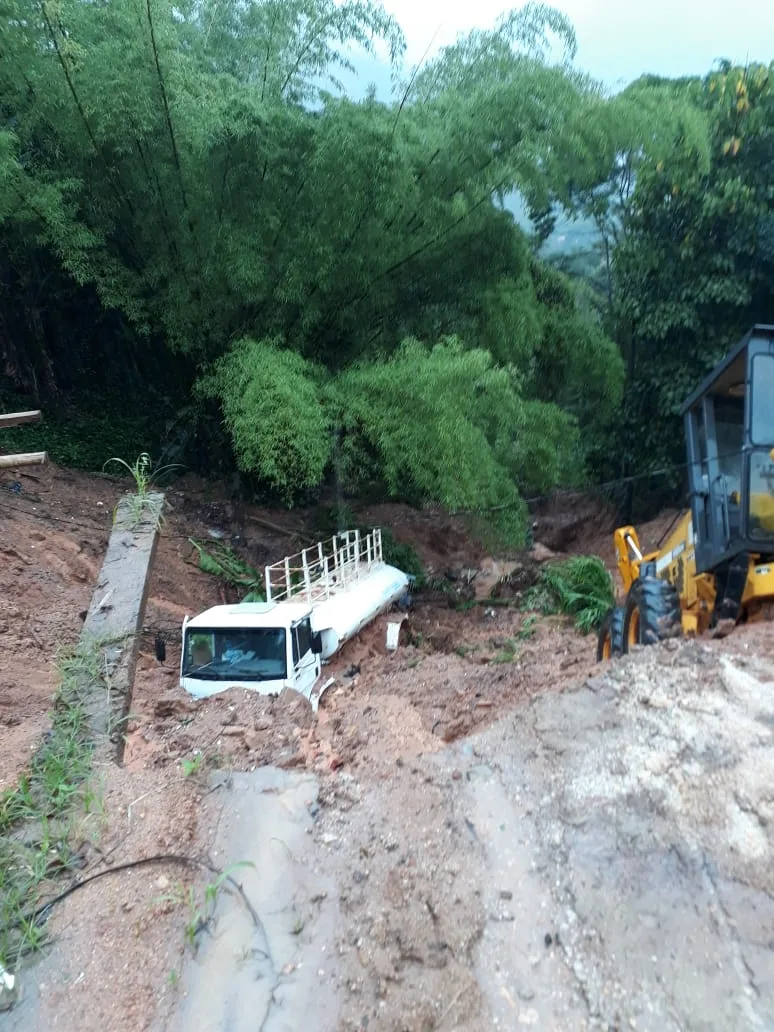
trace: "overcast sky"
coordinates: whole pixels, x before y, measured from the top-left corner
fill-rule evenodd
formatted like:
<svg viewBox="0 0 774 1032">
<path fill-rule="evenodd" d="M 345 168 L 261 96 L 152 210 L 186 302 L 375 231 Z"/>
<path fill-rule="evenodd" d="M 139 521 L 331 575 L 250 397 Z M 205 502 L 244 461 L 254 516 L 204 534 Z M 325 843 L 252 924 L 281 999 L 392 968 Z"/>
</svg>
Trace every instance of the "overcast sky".
<svg viewBox="0 0 774 1032">
<path fill-rule="evenodd" d="M 706 73 L 717 58 L 724 57 L 743 63 L 748 59 L 768 62 L 774 57 L 774 0 L 740 0 L 735 4 L 725 0 L 556 0 L 552 5 L 563 11 L 574 24 L 578 40 L 577 65 L 615 89 L 647 72 L 669 76 Z M 458 33 L 475 28 L 491 28 L 502 11 L 521 6 L 518 2 L 508 4 L 498 0 L 382 0 L 385 8 L 396 17 L 408 41 L 407 65 L 418 61 L 435 35 L 434 49 L 454 41 Z"/>
</svg>

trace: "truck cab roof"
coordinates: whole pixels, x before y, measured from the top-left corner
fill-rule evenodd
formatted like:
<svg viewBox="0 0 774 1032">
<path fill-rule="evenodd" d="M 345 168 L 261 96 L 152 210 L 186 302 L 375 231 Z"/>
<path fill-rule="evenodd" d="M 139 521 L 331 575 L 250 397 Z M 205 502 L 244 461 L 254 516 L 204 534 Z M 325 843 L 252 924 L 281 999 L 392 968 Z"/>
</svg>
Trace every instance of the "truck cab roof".
<svg viewBox="0 0 774 1032">
<path fill-rule="evenodd" d="M 284 602 L 280 603 L 270 602 L 267 603 L 240 603 L 233 605 L 223 605 L 215 606 L 199 614 L 187 622 L 186 629 L 199 627 L 208 629 L 241 627 L 246 628 L 277 627 L 289 627 L 311 614 L 311 608 L 306 603 Z"/>
</svg>

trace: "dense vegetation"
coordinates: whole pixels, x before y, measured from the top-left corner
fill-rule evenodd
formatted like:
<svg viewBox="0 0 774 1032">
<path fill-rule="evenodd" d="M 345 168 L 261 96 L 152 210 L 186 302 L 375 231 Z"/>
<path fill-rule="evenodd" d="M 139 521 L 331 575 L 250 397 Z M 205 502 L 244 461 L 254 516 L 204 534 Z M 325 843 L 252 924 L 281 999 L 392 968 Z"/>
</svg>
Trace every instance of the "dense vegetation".
<svg viewBox="0 0 774 1032">
<path fill-rule="evenodd" d="M 42 1 L 7 0 L 0 15 L 0 344 L 7 384 L 46 405 L 54 457 L 97 467 L 119 449 L 105 425 L 118 425 L 121 440 L 203 469 L 239 467 L 259 490 L 290 503 L 313 496 L 335 474 L 347 488 L 474 509 L 494 507 L 493 523 L 510 539 L 523 532 L 524 496 L 673 460 L 677 396 L 753 318 L 766 316 L 774 240 L 771 219 L 771 92 L 767 69 L 722 69 L 701 82 L 641 81 L 613 99 L 573 68 L 573 29 L 558 12 L 534 3 L 504 17 L 493 32 L 475 32 L 399 82 L 392 103 L 347 98 L 337 80 L 351 46 L 388 51 L 401 76 L 401 31 L 372 0 L 183 0 Z M 579 280 L 538 256 L 561 209 L 595 221 L 602 247 L 600 266 Z M 518 190 L 538 227 L 533 238 L 518 228 L 506 204 Z"/>
<path fill-rule="evenodd" d="M 659 161 L 642 168 L 622 214 L 622 234 L 614 253 L 615 293 L 612 304 L 613 321 L 630 374 L 620 421 L 622 450 L 629 463 L 663 465 L 683 459 L 682 430 L 675 410 L 706 373 L 755 322 L 774 322 L 774 85 L 769 68 L 754 66 L 743 69 L 722 66 L 703 80 L 657 85 L 689 100 L 694 109 L 705 117 L 708 145 L 707 151 L 688 148 L 679 138 Z"/>
</svg>

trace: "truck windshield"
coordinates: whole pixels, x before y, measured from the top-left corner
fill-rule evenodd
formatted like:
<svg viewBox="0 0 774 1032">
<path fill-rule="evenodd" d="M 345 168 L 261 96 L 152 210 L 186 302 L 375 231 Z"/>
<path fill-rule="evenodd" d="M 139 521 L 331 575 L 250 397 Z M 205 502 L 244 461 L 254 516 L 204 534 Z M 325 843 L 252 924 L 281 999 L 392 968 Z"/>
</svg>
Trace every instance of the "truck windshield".
<svg viewBox="0 0 774 1032">
<path fill-rule="evenodd" d="M 283 679 L 287 677 L 286 631 L 282 628 L 259 628 L 241 629 L 237 628 L 209 629 L 186 629 L 184 652 L 183 676 L 209 680 L 224 680 L 257 681 Z"/>
</svg>

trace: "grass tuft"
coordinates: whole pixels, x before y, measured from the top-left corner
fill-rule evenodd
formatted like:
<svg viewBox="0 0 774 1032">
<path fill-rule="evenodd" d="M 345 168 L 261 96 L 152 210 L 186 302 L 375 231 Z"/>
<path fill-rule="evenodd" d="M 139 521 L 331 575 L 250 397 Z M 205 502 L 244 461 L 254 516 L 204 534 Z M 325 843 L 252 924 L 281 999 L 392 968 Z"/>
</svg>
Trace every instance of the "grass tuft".
<svg viewBox="0 0 774 1032">
<path fill-rule="evenodd" d="M 176 906 L 184 906 L 187 911 L 187 918 L 184 928 L 185 943 L 195 951 L 199 934 L 209 928 L 214 917 L 218 897 L 227 881 L 231 881 L 233 872 L 244 867 L 255 868 L 251 861 L 239 861 L 218 874 L 216 878 L 205 886 L 203 900 L 199 900 L 195 887 L 178 882 L 170 892 L 158 898 L 156 903 L 166 903 Z"/>
<path fill-rule="evenodd" d="M 60 655 L 58 662 L 58 686 L 51 714 L 52 726 L 32 760 L 29 770 L 19 778 L 18 784 L 0 795 L 0 967 L 14 973 L 25 955 L 40 949 L 47 940 L 44 925 L 32 918 L 46 887 L 53 879 L 76 866 L 79 861 L 75 849 L 83 841 L 85 821 L 100 811 L 100 802 L 88 780 L 91 773 L 91 746 L 87 715 L 83 704 L 86 694 L 95 683 L 101 683 L 102 651 L 100 643 L 82 643 Z"/>
<path fill-rule="evenodd" d="M 183 467 L 175 464 L 155 466 L 148 452 L 142 452 L 131 465 L 124 459 L 117 457 L 111 458 L 104 463 L 103 472 L 114 463 L 134 479 L 135 493 L 129 496 L 129 503 L 131 507 L 134 525 L 140 524 L 147 513 L 157 526 L 161 524 L 163 517 L 157 499 L 151 496 L 151 489 L 159 485 L 162 480 Z"/>
</svg>

